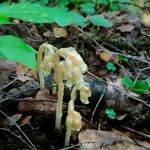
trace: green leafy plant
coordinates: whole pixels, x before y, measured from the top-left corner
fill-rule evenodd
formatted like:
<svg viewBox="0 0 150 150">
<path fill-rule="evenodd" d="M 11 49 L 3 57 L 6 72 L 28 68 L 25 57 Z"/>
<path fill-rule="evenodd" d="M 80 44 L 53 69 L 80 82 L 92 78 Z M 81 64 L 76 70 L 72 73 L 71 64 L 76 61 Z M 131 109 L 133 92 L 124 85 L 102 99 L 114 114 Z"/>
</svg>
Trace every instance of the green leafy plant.
<svg viewBox="0 0 150 150">
<path fill-rule="evenodd" d="M 36 69 L 36 60 L 35 56 L 36 52 L 32 47 L 28 45 L 20 39 L 14 36 L 8 35 L 6 36 L 0 36 L 0 59 L 8 60 L 20 63 L 32 69 Z"/>
<path fill-rule="evenodd" d="M 112 22 L 105 18 L 104 17 L 103 15 L 97 15 L 95 14 L 96 10 L 95 7 L 96 9 L 96 5 L 99 4 L 95 2 L 97 1 L 93 1 L 77 0 L 69 0 L 71 1 L 67 0 L 69 1 L 65 0 L 60 0 L 58 3 L 59 6 L 63 7 L 67 7 L 67 5 L 72 4 L 74 4 L 75 8 L 79 10 L 81 11 L 79 12 L 86 14 L 87 16 L 86 18 L 88 22 L 92 23 L 94 25 L 108 28 L 112 27 L 113 23 L 112 25 Z"/>
<path fill-rule="evenodd" d="M 106 19 L 101 15 L 92 15 L 94 16 L 90 16 L 90 20 L 94 25 L 110 28 L 108 27 L 112 27 L 113 23 L 112 25 L 112 22 Z"/>
<path fill-rule="evenodd" d="M 150 76 L 145 80 L 149 87 L 150 89 Z"/>
<path fill-rule="evenodd" d="M 109 119 L 116 119 L 116 111 L 115 113 L 114 109 L 108 109 L 108 108 L 104 110 L 105 113 Z"/>
<path fill-rule="evenodd" d="M 20 3 L 25 2 L 34 3 L 38 3 L 43 6 L 46 6 L 48 4 L 48 0 L 19 0 Z"/>
<path fill-rule="evenodd" d="M 84 17 L 77 13 L 69 11 L 65 8 L 56 8 L 42 7 L 42 6 L 38 4 L 26 3 L 17 3 L 19 4 L 6 5 L 2 6 L 1 4 L 0 7 L 0 16 L 4 16 L 6 18 L 14 18 L 18 19 L 35 23 L 51 23 L 55 22 L 56 23 L 60 26 L 66 26 L 72 24 L 78 25 L 79 26 L 84 27 L 86 26 L 85 19 Z"/>
<path fill-rule="evenodd" d="M 85 3 L 83 4 L 82 4 L 79 6 L 81 11 L 89 15 L 91 15 L 95 13 L 95 5 L 92 3 Z"/>
<path fill-rule="evenodd" d="M 12 22 L 10 22 L 8 18 L 4 16 L 0 16 L 0 24 L 12 24 Z"/>
<path fill-rule="evenodd" d="M 145 80 L 138 80 L 134 83 L 129 77 L 126 77 L 122 78 L 122 83 L 125 87 L 130 89 L 132 91 L 138 94 L 142 94 L 149 91 L 150 87 L 149 85 L 150 83 L 150 79 L 148 78 Z"/>
<path fill-rule="evenodd" d="M 129 59 L 127 57 L 123 56 L 119 56 L 119 62 L 123 64 L 128 63 Z"/>
<path fill-rule="evenodd" d="M 116 70 L 116 66 L 112 63 L 108 63 L 107 62 L 106 67 L 109 71 L 115 71 Z"/>
<path fill-rule="evenodd" d="M 80 15 L 76 13 L 68 11 L 66 8 L 53 8 L 43 7 L 38 4 L 24 3 L 17 3 L 19 4 L 6 5 L 8 4 L 2 5 L 0 5 L 0 24 L 12 24 L 12 23 L 9 18 L 14 18 L 35 23 L 50 23 L 55 22 L 59 25 L 61 26 L 65 26 L 71 24 L 75 24 L 83 27 L 86 26 L 85 19 Z M 30 68 L 34 69 L 36 68 L 35 53 L 34 49 L 25 43 L 20 39 L 14 36 L 1 36 L 0 39 L 0 59 L 6 59 L 8 60 L 17 62 L 22 64 Z M 101 16 L 91 16 L 91 20 L 93 24 L 101 26 L 110 27 L 111 23 L 110 23 Z M 96 19 L 100 19 L 97 22 Z"/>
<path fill-rule="evenodd" d="M 85 27 L 87 24 L 87 22 L 90 22 L 97 26 L 108 27 L 106 28 L 112 27 L 112 22 L 107 19 L 106 19 L 101 15 L 93 15 L 89 17 L 87 17 L 87 20 L 81 15 L 72 11 L 68 11 L 68 9 L 66 8 L 56 7 L 52 8 L 46 7 L 42 7 L 41 5 L 33 3 L 17 3 L 19 4 L 5 5 L 0 5 L 0 17 L 1 15 L 0 20 L 1 24 L 7 24 L 11 23 L 9 20 L 9 18 L 13 18 L 22 20 L 35 23 L 56 23 L 60 26 L 65 26 L 73 24 L 78 26 Z M 82 11 L 83 9 L 87 14 L 92 14 L 95 12 L 94 7 L 95 5 L 91 3 L 86 3 L 82 5 L 80 5 Z"/>
</svg>

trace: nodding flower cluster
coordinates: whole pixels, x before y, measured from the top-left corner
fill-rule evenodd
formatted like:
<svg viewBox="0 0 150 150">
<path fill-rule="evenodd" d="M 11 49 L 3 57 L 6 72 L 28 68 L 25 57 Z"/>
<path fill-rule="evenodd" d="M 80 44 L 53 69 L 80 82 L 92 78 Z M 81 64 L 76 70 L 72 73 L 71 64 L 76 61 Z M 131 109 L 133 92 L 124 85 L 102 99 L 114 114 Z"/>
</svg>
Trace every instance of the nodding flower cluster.
<svg viewBox="0 0 150 150">
<path fill-rule="evenodd" d="M 70 140 L 71 132 L 73 130 L 80 131 L 80 130 L 82 126 L 82 120 L 81 116 L 79 112 L 75 111 L 74 106 L 74 101 L 76 100 L 77 96 L 77 89 L 80 93 L 80 99 L 82 103 L 87 104 L 89 103 L 88 99 L 91 95 L 91 90 L 88 85 L 84 80 L 84 75 L 83 75 L 86 71 L 87 70 L 87 66 L 84 62 L 82 58 L 73 47 L 66 48 L 62 48 L 58 49 L 55 47 L 46 43 L 44 43 L 39 47 L 39 51 L 37 57 L 37 66 L 39 74 L 40 85 L 41 89 L 45 88 L 44 81 L 44 77 L 48 75 L 51 71 L 53 68 L 54 74 L 54 79 L 58 87 L 58 93 L 57 91 L 58 96 L 58 100 L 56 106 L 56 117 L 55 128 L 61 130 L 62 105 L 63 101 L 64 90 L 64 86 L 67 86 L 71 91 L 71 98 L 69 102 L 68 109 L 68 115 L 66 119 L 66 123 L 67 129 L 66 134 L 65 145 L 68 145 Z"/>
</svg>

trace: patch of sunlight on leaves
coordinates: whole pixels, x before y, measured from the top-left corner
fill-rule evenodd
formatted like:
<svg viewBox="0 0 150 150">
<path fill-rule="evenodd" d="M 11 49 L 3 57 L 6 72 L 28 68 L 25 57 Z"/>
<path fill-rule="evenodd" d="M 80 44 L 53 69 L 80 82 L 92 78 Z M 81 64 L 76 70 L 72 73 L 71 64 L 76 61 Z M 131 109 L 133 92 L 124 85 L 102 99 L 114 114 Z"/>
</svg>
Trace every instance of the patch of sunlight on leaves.
<svg viewBox="0 0 150 150">
<path fill-rule="evenodd" d="M 35 56 L 36 52 L 32 47 L 28 45 L 20 39 L 16 37 L 11 35 L 6 35 L 8 36 L 0 36 L 0 59 L 8 60 L 20 63 L 32 69 L 36 69 L 36 60 Z"/>
</svg>

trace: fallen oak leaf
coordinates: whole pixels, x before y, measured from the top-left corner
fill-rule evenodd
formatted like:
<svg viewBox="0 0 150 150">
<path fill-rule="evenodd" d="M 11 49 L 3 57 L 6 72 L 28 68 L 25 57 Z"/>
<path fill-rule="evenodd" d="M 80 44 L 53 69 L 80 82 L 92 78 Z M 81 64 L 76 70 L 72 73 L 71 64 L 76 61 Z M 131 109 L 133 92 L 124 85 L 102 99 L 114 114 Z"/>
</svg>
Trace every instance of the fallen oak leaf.
<svg viewBox="0 0 150 150">
<path fill-rule="evenodd" d="M 18 65 L 16 68 L 16 72 L 18 79 L 19 80 L 23 82 L 29 81 L 30 80 L 34 80 L 32 79 L 37 80 L 38 80 L 38 77 L 36 71 L 28 69 L 28 68 L 22 65 Z"/>
<path fill-rule="evenodd" d="M 129 24 L 125 24 L 127 25 L 122 25 L 118 27 L 117 26 L 117 30 L 118 30 L 124 33 L 125 32 L 131 32 L 134 28 L 134 26 Z"/>
</svg>

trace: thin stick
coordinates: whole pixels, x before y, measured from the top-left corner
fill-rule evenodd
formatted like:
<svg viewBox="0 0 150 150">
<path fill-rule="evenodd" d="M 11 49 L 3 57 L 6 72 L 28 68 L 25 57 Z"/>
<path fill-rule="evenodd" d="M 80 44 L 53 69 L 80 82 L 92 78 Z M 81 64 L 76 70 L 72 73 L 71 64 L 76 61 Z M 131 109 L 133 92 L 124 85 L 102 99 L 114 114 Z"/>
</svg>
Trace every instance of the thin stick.
<svg viewBox="0 0 150 150">
<path fill-rule="evenodd" d="M 98 48 L 95 48 L 100 51 L 104 51 L 108 53 L 110 53 L 116 55 L 124 56 L 125 57 L 139 61 L 149 64 L 150 64 L 150 61 L 148 61 L 142 58 L 140 58 L 137 56 L 128 55 L 117 52 L 114 52 L 110 51 L 102 46 L 103 45 L 99 45 L 99 43 L 93 38 L 87 34 L 81 29 L 77 27 L 74 28 L 76 28 L 90 39 L 96 44 Z M 117 47 L 116 49 L 118 50 Z"/>
<path fill-rule="evenodd" d="M 43 54 L 45 50 L 43 46 L 40 46 L 37 56 L 37 67 L 39 79 L 40 85 L 40 89 L 44 89 L 45 87 L 44 79 L 41 66 L 43 58 Z"/>
<path fill-rule="evenodd" d="M 146 70 L 149 70 L 150 68 L 150 66 L 140 69 L 138 73 L 134 82 L 134 85 L 136 83 L 141 73 L 142 72 Z"/>
<path fill-rule="evenodd" d="M 17 78 L 14 79 L 10 82 L 1 88 L 0 87 L 0 91 L 6 88 L 12 84 L 17 80 L 19 79 Z"/>
<path fill-rule="evenodd" d="M 13 122 L 13 123 L 20 132 L 24 137 L 30 144 L 31 145 L 33 150 L 38 150 L 36 148 L 27 136 L 23 131 L 17 124 L 17 123 L 12 120 L 6 113 L 1 110 L 0 111 L 1 115 L 2 114 L 6 117 L 12 122 Z"/>
<path fill-rule="evenodd" d="M 131 95 L 124 92 L 117 87 L 101 79 L 95 75 L 88 71 L 86 72 L 88 73 L 97 79 L 104 82 L 105 83 L 113 87 L 117 90 L 124 94 L 125 95 L 134 99 L 138 101 L 143 103 L 144 104 L 148 107 L 150 108 L 150 105 L 148 104 L 144 101 Z"/>
<path fill-rule="evenodd" d="M 8 129 L 4 128 L 0 128 L 1 131 L 4 131 L 8 132 L 15 137 L 19 139 L 31 149 L 32 149 L 34 148 L 30 146 L 24 139 L 12 132 Z"/>
<path fill-rule="evenodd" d="M 104 96 L 104 93 L 106 88 L 104 88 L 104 89 L 95 107 L 92 113 L 90 121 L 90 127 L 92 123 L 93 122 L 93 118 L 97 108 L 101 101 Z"/>
<path fill-rule="evenodd" d="M 120 126 L 126 129 L 136 133 L 140 135 L 145 136 L 145 137 L 150 139 L 150 135 L 148 135 L 146 134 L 135 130 L 125 126 Z"/>
</svg>

